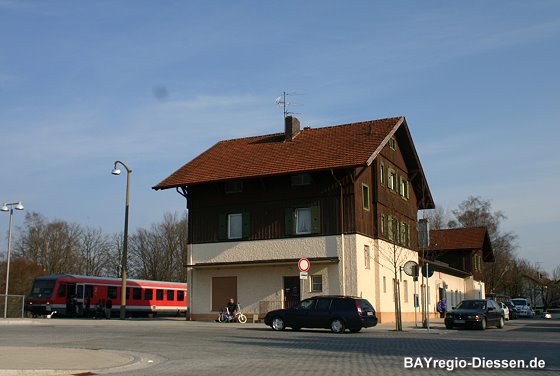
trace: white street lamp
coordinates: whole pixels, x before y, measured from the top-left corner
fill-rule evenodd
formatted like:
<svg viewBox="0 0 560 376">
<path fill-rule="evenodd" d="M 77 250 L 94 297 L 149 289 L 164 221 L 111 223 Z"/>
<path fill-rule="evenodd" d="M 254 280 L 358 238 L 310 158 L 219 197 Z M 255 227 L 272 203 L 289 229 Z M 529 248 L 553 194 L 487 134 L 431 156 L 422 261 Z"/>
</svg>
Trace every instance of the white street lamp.
<svg viewBox="0 0 560 376">
<path fill-rule="evenodd" d="M 128 238 L 128 228 L 129 206 L 130 182 L 130 177 L 132 170 L 123 162 L 117 160 L 114 163 L 114 167 L 111 173 L 114 175 L 120 175 L 121 170 L 117 168 L 117 164 L 121 164 L 126 169 L 127 173 L 126 198 L 125 214 L 124 235 L 123 245 L 122 264 L 122 271 L 121 278 L 122 276 L 121 289 L 120 316 L 120 318 L 123 321 L 126 317 L 126 288 L 127 268 L 127 264 L 128 256 L 127 258 Z"/>
<path fill-rule="evenodd" d="M 4 319 L 8 318 L 7 317 L 8 300 L 9 282 L 10 264 L 11 250 L 11 236 L 13 220 L 13 212 L 14 208 L 17 210 L 25 210 L 21 202 L 15 203 L 4 203 L 0 210 L 4 212 L 10 212 L 9 228 L 8 235 L 8 251 L 7 255 L 6 276 L 5 291 L 4 314 Z"/>
</svg>

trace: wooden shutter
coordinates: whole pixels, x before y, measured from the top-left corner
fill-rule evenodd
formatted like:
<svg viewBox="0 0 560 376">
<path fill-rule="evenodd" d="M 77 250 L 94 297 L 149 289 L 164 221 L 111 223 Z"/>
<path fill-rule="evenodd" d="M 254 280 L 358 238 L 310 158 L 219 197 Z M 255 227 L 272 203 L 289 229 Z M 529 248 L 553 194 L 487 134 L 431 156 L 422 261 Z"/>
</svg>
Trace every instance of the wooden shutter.
<svg viewBox="0 0 560 376">
<path fill-rule="evenodd" d="M 293 235 L 295 232 L 294 210 L 293 208 L 286 208 L 285 211 L 285 231 L 286 235 Z"/>
<path fill-rule="evenodd" d="M 242 214 L 242 238 L 248 238 L 250 235 L 250 213 L 246 212 L 245 212 L 243 213 Z"/>
<path fill-rule="evenodd" d="M 320 207 L 318 206 L 313 206 L 311 207 L 311 211 L 312 223 L 311 232 L 315 234 L 321 232 L 321 226 Z"/>
<path fill-rule="evenodd" d="M 227 238 L 227 214 L 219 214 L 218 223 L 218 240 L 226 240 Z"/>
</svg>

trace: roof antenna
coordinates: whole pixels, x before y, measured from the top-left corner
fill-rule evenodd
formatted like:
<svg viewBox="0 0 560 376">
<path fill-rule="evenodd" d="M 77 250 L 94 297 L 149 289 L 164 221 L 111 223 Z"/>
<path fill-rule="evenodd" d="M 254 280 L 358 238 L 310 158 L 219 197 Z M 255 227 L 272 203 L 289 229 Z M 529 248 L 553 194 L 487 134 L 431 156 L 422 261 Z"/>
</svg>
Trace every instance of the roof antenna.
<svg viewBox="0 0 560 376">
<path fill-rule="evenodd" d="M 299 94 L 294 92 L 290 93 L 283 91 L 281 96 L 277 97 L 275 101 L 275 102 L 279 107 L 283 107 L 283 114 L 284 120 L 288 115 L 297 114 L 301 114 L 299 113 L 291 112 L 287 110 L 287 107 L 293 105 L 299 105 L 296 103 L 287 101 L 286 98 L 288 96 L 298 95 Z"/>
</svg>

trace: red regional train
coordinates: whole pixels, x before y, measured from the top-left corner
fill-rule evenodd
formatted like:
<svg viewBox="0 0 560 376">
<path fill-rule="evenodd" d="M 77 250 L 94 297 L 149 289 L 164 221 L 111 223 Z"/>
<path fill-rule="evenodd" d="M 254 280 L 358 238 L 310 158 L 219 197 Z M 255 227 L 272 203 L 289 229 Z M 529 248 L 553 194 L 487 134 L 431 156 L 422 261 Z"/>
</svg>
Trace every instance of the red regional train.
<svg viewBox="0 0 560 376">
<path fill-rule="evenodd" d="M 110 298 L 112 303 L 111 314 L 116 315 L 120 312 L 121 294 L 121 279 L 117 278 L 85 276 L 79 275 L 60 274 L 37 277 L 34 281 L 31 293 L 26 297 L 25 306 L 25 311 L 34 316 L 45 315 L 57 315 L 77 317 L 91 317 L 95 315 L 98 301 L 104 306 Z M 187 283 L 127 279 L 126 298 L 126 308 L 127 316 L 134 315 L 158 314 L 163 315 L 179 315 L 185 313 L 187 309 Z"/>
</svg>

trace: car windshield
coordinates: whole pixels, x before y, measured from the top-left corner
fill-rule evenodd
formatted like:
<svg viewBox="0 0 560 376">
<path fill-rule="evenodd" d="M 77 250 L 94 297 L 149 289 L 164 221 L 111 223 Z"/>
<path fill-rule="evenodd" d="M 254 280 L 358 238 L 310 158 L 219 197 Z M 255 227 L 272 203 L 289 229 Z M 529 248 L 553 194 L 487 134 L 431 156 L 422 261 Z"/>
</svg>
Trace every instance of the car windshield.
<svg viewBox="0 0 560 376">
<path fill-rule="evenodd" d="M 485 309 L 486 305 L 484 301 L 478 300 L 466 300 L 468 301 L 463 301 L 455 308 L 460 309 Z"/>
<path fill-rule="evenodd" d="M 527 305 L 527 300 L 523 299 L 512 299 L 513 304 L 517 306 L 523 306 Z"/>
</svg>

